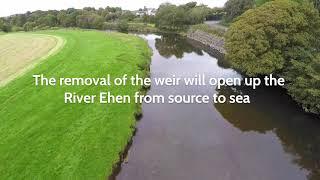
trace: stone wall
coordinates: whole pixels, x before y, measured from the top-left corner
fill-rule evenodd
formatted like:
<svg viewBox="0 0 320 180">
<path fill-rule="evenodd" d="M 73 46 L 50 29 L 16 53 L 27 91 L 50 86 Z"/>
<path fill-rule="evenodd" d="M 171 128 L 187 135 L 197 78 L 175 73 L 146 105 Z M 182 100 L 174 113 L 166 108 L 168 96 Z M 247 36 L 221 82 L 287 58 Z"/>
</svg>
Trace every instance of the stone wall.
<svg viewBox="0 0 320 180">
<path fill-rule="evenodd" d="M 227 53 L 226 52 L 224 48 L 224 39 L 220 37 L 214 36 L 208 33 L 198 30 L 197 30 L 193 32 L 189 32 L 187 35 L 187 37 L 193 40 L 200 42 L 205 45 L 208 46 L 213 49 L 223 54 Z"/>
</svg>

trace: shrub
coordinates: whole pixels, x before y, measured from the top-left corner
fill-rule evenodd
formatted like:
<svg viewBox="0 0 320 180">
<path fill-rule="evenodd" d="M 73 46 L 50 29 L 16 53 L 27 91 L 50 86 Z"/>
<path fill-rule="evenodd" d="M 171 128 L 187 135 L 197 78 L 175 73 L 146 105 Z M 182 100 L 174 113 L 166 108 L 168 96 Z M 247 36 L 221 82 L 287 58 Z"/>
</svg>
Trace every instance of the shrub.
<svg viewBox="0 0 320 180">
<path fill-rule="evenodd" d="M 290 60 L 294 59 L 298 60 L 307 57 L 310 52 L 314 50 L 319 46 L 318 39 L 320 24 L 319 13 L 312 7 L 305 4 L 303 6 L 295 2 L 287 0 L 280 0 L 266 3 L 258 8 L 246 12 L 234 23 L 230 27 L 226 35 L 226 42 L 227 58 L 230 60 L 233 67 L 243 71 L 248 75 L 271 74 L 282 70 L 287 65 Z"/>
<path fill-rule="evenodd" d="M 34 22 L 29 22 L 25 23 L 23 27 L 24 31 L 33 31 L 33 30 L 36 25 Z"/>
<path fill-rule="evenodd" d="M 12 29 L 13 33 L 14 32 L 24 31 L 24 28 L 17 26 L 13 26 Z"/>
<path fill-rule="evenodd" d="M 255 1 L 253 0 L 228 0 L 225 4 L 225 8 L 224 8 L 226 12 L 225 17 L 224 17 L 226 22 L 230 22 L 234 20 L 236 18 L 241 15 L 246 11 L 253 8 L 255 4 Z"/>
<path fill-rule="evenodd" d="M 129 26 L 128 22 L 125 20 L 120 20 L 119 22 L 118 20 L 117 27 L 118 31 L 123 32 L 128 32 Z"/>
<path fill-rule="evenodd" d="M 103 25 L 103 29 L 106 30 L 117 30 L 118 28 L 118 27 L 117 23 L 113 23 L 105 22 Z"/>
<path fill-rule="evenodd" d="M 315 57 L 311 57 L 304 60 L 300 61 L 295 60 L 291 62 L 291 66 L 285 71 L 284 76 L 288 82 L 286 86 L 288 92 L 296 101 L 300 103 L 305 111 L 317 114 L 320 114 L 320 55 L 316 55 Z"/>
<path fill-rule="evenodd" d="M 305 111 L 320 114 L 320 55 L 318 55 L 320 48 L 319 38 L 320 32 L 320 20 L 319 13 L 311 4 L 305 3 L 299 3 L 287 0 L 270 1 L 257 8 L 246 12 L 234 23 L 230 27 L 226 35 L 226 43 L 227 57 L 233 67 L 238 69 L 250 76 L 269 74 L 273 73 L 286 79 L 286 87 L 289 93 L 297 102 L 301 104 Z"/>
</svg>

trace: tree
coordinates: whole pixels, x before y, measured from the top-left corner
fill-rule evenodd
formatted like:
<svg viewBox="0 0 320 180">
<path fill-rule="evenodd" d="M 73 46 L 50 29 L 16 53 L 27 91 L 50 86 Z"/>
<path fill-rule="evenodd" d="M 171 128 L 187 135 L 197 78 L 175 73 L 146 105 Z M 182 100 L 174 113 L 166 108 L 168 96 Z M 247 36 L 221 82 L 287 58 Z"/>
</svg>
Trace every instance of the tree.
<svg viewBox="0 0 320 180">
<path fill-rule="evenodd" d="M 39 25 L 53 27 L 57 25 L 57 17 L 51 14 L 48 14 L 45 16 L 40 17 L 37 21 L 37 25 Z"/>
<path fill-rule="evenodd" d="M 253 0 L 228 0 L 225 4 L 225 13 L 226 11 L 225 20 L 226 22 L 230 22 L 234 20 L 234 19 L 242 14 L 246 11 L 253 8 L 255 4 L 255 1 Z"/>
<path fill-rule="evenodd" d="M 128 11 L 125 11 L 125 12 L 121 14 L 120 18 L 121 20 L 132 21 L 135 17 L 135 16 L 132 12 Z"/>
<path fill-rule="evenodd" d="M 187 28 L 188 26 L 202 23 L 207 19 L 205 18 L 210 18 L 210 16 L 213 18 L 221 16 L 224 13 L 222 9 L 211 9 L 204 5 L 199 5 L 198 7 L 196 2 L 191 2 L 186 4 L 178 6 L 168 3 L 161 4 L 159 7 L 155 17 L 155 21 L 156 27 L 161 28 L 159 29 L 176 30 L 182 30 Z M 221 15 L 214 16 L 216 12 L 220 14 Z"/>
<path fill-rule="evenodd" d="M 24 31 L 32 31 L 36 25 L 36 23 L 34 22 L 29 22 L 25 23 L 23 27 Z"/>
<path fill-rule="evenodd" d="M 274 0 L 255 0 L 255 3 L 257 7 L 258 7 L 268 2 L 273 1 Z M 301 3 L 304 1 L 308 2 L 307 1 L 313 2 L 314 1 L 315 1 L 315 2 L 319 0 L 292 0 L 293 1 Z"/>
<path fill-rule="evenodd" d="M 103 23 L 104 22 L 102 17 L 96 14 L 89 12 L 87 12 L 81 15 L 78 15 L 76 18 L 77 26 L 81 28 L 92 29 L 102 29 Z"/>
<path fill-rule="evenodd" d="M 192 8 L 189 12 L 191 13 L 188 13 L 189 19 L 189 24 L 191 25 L 195 24 L 199 24 L 203 23 L 206 17 L 209 16 L 211 9 L 206 6 L 198 6 L 194 8 Z"/>
<path fill-rule="evenodd" d="M 187 10 L 189 10 L 195 8 L 197 6 L 197 2 L 190 2 L 184 5 L 181 6 Z"/>
<path fill-rule="evenodd" d="M 291 61 L 291 65 L 285 70 L 284 76 L 288 82 L 286 85 L 288 92 L 296 101 L 300 103 L 306 112 L 312 112 L 310 113 L 320 114 L 320 54 L 305 59 L 300 61 L 296 60 Z"/>
<path fill-rule="evenodd" d="M 27 19 L 25 14 L 17 14 L 19 15 L 15 15 L 11 16 L 10 20 L 10 24 L 13 25 L 21 27 L 26 23 Z"/>
<path fill-rule="evenodd" d="M 64 27 L 68 27 L 67 24 L 67 20 L 66 22 L 67 18 L 67 15 L 65 11 L 60 11 L 57 16 L 57 20 L 59 24 L 60 25 Z"/>
<path fill-rule="evenodd" d="M 267 2 L 272 1 L 270 0 L 255 0 L 256 7 L 257 5 L 258 7 L 266 3 Z"/>
<path fill-rule="evenodd" d="M 155 16 L 144 14 L 142 18 L 143 23 L 146 24 L 151 23 L 155 23 Z"/>
<path fill-rule="evenodd" d="M 108 13 L 105 17 L 105 20 L 108 21 L 115 21 L 117 19 L 121 16 L 121 13 L 119 12 L 112 12 Z"/>
<path fill-rule="evenodd" d="M 188 23 L 187 18 L 188 20 L 188 17 L 187 12 L 183 6 L 178 7 L 175 5 L 168 3 L 166 3 L 161 5 L 160 6 L 155 17 L 156 21 L 156 26 L 162 29 L 176 30 L 183 29 Z"/>
<path fill-rule="evenodd" d="M 226 47 L 228 55 L 227 55 L 234 67 L 240 69 L 249 75 L 268 74 L 282 70 L 289 60 L 296 59 L 304 59 L 312 50 L 316 48 L 318 42 L 319 28 L 319 16 L 317 11 L 308 5 L 303 6 L 295 2 L 287 0 L 280 0 L 266 3 L 258 8 L 248 11 L 240 17 L 238 21 L 234 22 L 229 29 L 226 35 Z"/>
<path fill-rule="evenodd" d="M 320 1 L 318 0 L 310 0 L 311 4 L 312 2 L 314 6 L 319 12 L 320 8 Z"/>
<path fill-rule="evenodd" d="M 320 66 L 318 53 L 320 49 L 319 37 L 320 33 L 320 21 L 319 12 L 309 3 L 299 3 L 288 0 L 279 0 L 266 3 L 259 7 L 248 11 L 238 18 L 238 20 L 232 24 L 226 35 L 226 43 L 227 57 L 233 67 L 242 71 L 250 76 L 264 75 L 273 73 L 286 79 L 288 92 L 295 100 L 303 106 L 306 111 L 316 113 L 320 113 L 320 94 L 319 90 L 320 80 Z"/>
<path fill-rule="evenodd" d="M 206 17 L 206 20 L 221 20 L 225 14 L 224 8 L 216 8 L 218 7 L 210 9 L 209 13 Z"/>
<path fill-rule="evenodd" d="M 0 31 L 6 32 L 10 32 L 12 27 L 11 26 L 6 20 L 1 18 L 0 21 Z"/>
<path fill-rule="evenodd" d="M 126 32 L 124 33 L 128 32 L 129 25 L 127 21 L 125 20 L 121 20 L 117 23 L 118 29 L 120 32 Z"/>
<path fill-rule="evenodd" d="M 4 24 L 4 20 L 2 19 L 0 19 L 0 31 L 2 31 Z"/>
</svg>

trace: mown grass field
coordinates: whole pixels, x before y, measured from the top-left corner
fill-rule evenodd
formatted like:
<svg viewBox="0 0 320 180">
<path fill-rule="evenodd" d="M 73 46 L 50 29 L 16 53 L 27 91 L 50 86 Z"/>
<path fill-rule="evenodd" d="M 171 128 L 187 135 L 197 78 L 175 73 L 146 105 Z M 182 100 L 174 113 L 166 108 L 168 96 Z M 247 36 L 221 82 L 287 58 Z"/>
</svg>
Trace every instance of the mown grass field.
<svg viewBox="0 0 320 180">
<path fill-rule="evenodd" d="M 105 179 L 111 174 L 113 165 L 119 161 L 119 154 L 125 147 L 132 135 L 135 124 L 134 114 L 138 107 L 134 104 L 64 104 L 63 93 L 69 91 L 84 94 L 97 94 L 101 91 L 111 91 L 115 94 L 132 94 L 141 88 L 134 86 L 87 87 L 83 86 L 72 87 L 68 86 L 56 87 L 34 86 L 32 74 L 43 74 L 48 77 L 104 77 L 108 73 L 115 77 L 124 74 L 133 75 L 137 73 L 141 75 L 145 74 L 141 67 L 147 67 L 150 57 L 150 53 L 147 43 L 137 37 L 116 33 L 108 33 L 94 31 L 68 30 L 51 31 L 38 32 L 44 34 L 58 36 L 66 40 L 64 47 L 56 54 L 44 60 L 33 69 L 0 88 L 0 179 Z"/>
<path fill-rule="evenodd" d="M 13 34 L 4 35 L 0 36 L 0 81 L 0 85 L 3 85 L 29 69 L 30 69 L 39 62 L 44 59 L 49 55 L 54 53 L 62 47 L 64 43 L 63 39 L 55 36 L 52 36 L 36 34 L 17 33 Z"/>
</svg>

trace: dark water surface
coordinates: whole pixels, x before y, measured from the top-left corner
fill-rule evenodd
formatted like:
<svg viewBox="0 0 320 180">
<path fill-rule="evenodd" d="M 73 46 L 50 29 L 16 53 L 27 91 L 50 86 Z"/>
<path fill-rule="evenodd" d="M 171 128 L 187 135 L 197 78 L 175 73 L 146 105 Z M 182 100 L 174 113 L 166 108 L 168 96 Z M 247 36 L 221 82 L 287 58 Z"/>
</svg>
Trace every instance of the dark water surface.
<svg viewBox="0 0 320 180">
<path fill-rule="evenodd" d="M 117 177 L 118 180 L 241 180 L 301 180 L 305 179 L 320 180 L 320 119 L 304 114 L 296 104 L 279 88 L 269 88 L 261 87 L 256 90 L 244 87 L 229 88 L 225 87 L 217 91 L 211 86 L 187 86 L 182 85 L 173 87 L 163 86 L 152 86 L 148 94 L 189 94 L 212 95 L 216 93 L 225 95 L 234 94 L 246 94 L 250 95 L 252 103 L 248 105 L 228 104 L 143 104 L 143 117 L 137 127 L 137 133 L 128 154 L 128 162 L 122 164 L 122 169 Z M 149 45 L 153 50 L 151 69 L 151 78 L 158 77 L 169 77 L 173 75 L 180 77 L 192 77 L 198 73 L 204 74 L 209 77 L 241 77 L 241 75 L 232 69 L 225 63 L 206 52 L 203 48 L 177 36 L 168 36 L 146 35 Z"/>
</svg>

